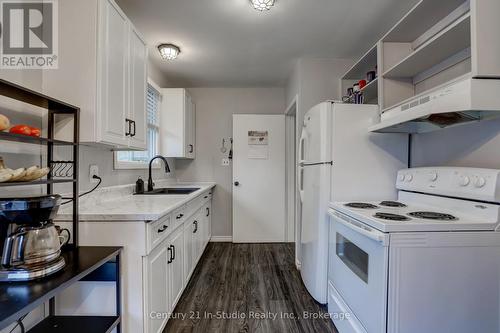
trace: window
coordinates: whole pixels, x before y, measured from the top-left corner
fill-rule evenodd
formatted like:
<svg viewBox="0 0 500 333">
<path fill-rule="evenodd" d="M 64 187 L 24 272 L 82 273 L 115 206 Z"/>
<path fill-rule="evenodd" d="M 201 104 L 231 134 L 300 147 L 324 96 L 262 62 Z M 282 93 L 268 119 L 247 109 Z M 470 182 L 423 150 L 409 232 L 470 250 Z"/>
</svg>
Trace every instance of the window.
<svg viewBox="0 0 500 333">
<path fill-rule="evenodd" d="M 153 83 L 148 83 L 146 103 L 147 123 L 147 151 L 131 151 L 115 152 L 115 169 L 140 169 L 147 168 L 150 160 L 159 153 L 160 107 L 161 99 L 161 95 L 158 87 L 157 89 Z"/>
</svg>

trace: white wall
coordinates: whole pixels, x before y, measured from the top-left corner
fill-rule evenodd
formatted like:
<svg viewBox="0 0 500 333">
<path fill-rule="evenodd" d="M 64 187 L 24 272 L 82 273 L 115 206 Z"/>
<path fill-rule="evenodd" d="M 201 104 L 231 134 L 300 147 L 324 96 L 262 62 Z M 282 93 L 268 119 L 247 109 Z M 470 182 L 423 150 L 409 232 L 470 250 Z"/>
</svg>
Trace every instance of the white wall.
<svg viewBox="0 0 500 333">
<path fill-rule="evenodd" d="M 115 170 L 113 166 L 113 152 L 111 151 L 96 147 L 80 146 L 80 189 L 83 191 L 91 188 L 95 185 L 90 182 L 89 172 L 90 166 L 94 164 L 99 166 L 99 172 L 100 176 L 103 180 L 102 187 L 135 183 L 140 175 L 145 182 L 147 181 L 148 171 L 147 169 L 137 170 Z M 166 174 L 162 165 L 160 169 L 153 169 L 153 179 L 175 179 L 175 159 L 168 159 L 169 165 L 171 170 L 171 174 Z"/>
<path fill-rule="evenodd" d="M 148 77 L 161 88 L 166 88 L 173 87 L 171 83 L 158 66 L 152 61 L 151 57 L 149 57 L 148 60 Z"/>
<path fill-rule="evenodd" d="M 349 68 L 354 62 L 349 59 L 328 59 L 301 58 L 297 62 L 287 82 L 286 91 L 286 101 L 288 106 L 295 96 L 299 95 L 298 117 L 302 123 L 303 117 L 308 110 L 317 104 L 327 100 L 340 99 L 341 95 L 340 88 L 340 78 Z"/>
<path fill-rule="evenodd" d="M 474 124 L 470 124 L 423 134 L 414 135 L 412 161 L 412 166 L 455 166 L 489 168 L 500 169 L 500 119 L 487 121 Z"/>
<path fill-rule="evenodd" d="M 283 114 L 285 107 L 285 94 L 283 88 L 193 88 L 189 90 L 196 105 L 196 157 L 195 161 L 181 160 L 176 160 L 176 176 L 181 181 L 212 181 L 217 183 L 213 201 L 212 236 L 232 237 L 232 166 L 221 166 L 221 159 L 229 153 L 224 154 L 220 151 L 222 138 L 229 139 L 232 135 L 232 114 Z"/>
</svg>

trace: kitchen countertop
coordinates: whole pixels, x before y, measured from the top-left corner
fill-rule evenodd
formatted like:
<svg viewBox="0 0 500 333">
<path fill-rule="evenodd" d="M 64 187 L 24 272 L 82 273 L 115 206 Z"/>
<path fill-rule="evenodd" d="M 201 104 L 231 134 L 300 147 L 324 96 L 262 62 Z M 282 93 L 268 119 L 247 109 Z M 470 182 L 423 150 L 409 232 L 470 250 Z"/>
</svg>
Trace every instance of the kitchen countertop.
<svg viewBox="0 0 500 333">
<path fill-rule="evenodd" d="M 79 218 L 80 222 L 87 222 L 94 221 L 98 222 L 115 221 L 156 221 L 183 205 L 194 199 L 202 193 L 214 187 L 216 183 L 191 183 L 187 184 L 169 184 L 168 187 L 199 187 L 200 189 L 188 195 L 135 195 L 131 194 L 117 197 L 115 200 L 108 200 L 87 205 L 82 205 L 79 209 Z M 63 206 L 60 210 L 55 220 L 60 222 L 71 221 L 72 217 L 71 206 L 66 209 Z"/>
</svg>

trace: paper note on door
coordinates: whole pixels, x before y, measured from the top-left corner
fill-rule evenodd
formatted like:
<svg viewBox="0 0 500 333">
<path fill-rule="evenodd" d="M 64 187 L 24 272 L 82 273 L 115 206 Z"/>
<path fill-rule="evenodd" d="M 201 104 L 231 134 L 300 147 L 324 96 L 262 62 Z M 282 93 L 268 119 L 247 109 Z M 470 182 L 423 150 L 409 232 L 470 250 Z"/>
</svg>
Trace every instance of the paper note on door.
<svg viewBox="0 0 500 333">
<path fill-rule="evenodd" d="M 269 159 L 269 135 L 268 131 L 248 131 L 248 159 Z"/>
<path fill-rule="evenodd" d="M 251 145 L 268 145 L 269 143 L 269 136 L 268 131 L 248 131 L 248 144 Z"/>
</svg>

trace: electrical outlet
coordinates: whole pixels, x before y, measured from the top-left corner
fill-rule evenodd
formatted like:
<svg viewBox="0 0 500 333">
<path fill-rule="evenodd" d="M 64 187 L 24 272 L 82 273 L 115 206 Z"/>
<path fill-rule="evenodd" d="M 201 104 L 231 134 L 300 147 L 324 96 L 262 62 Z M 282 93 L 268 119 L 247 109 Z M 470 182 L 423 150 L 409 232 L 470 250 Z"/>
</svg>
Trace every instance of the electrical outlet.
<svg viewBox="0 0 500 333">
<path fill-rule="evenodd" d="M 227 158 L 223 158 L 222 161 L 222 166 L 229 166 L 230 164 L 230 160 Z"/>
<path fill-rule="evenodd" d="M 100 180 L 92 178 L 94 175 L 99 176 L 99 169 L 97 165 L 90 165 L 90 169 L 89 174 L 91 184 L 92 183 L 96 183 Z"/>
</svg>

